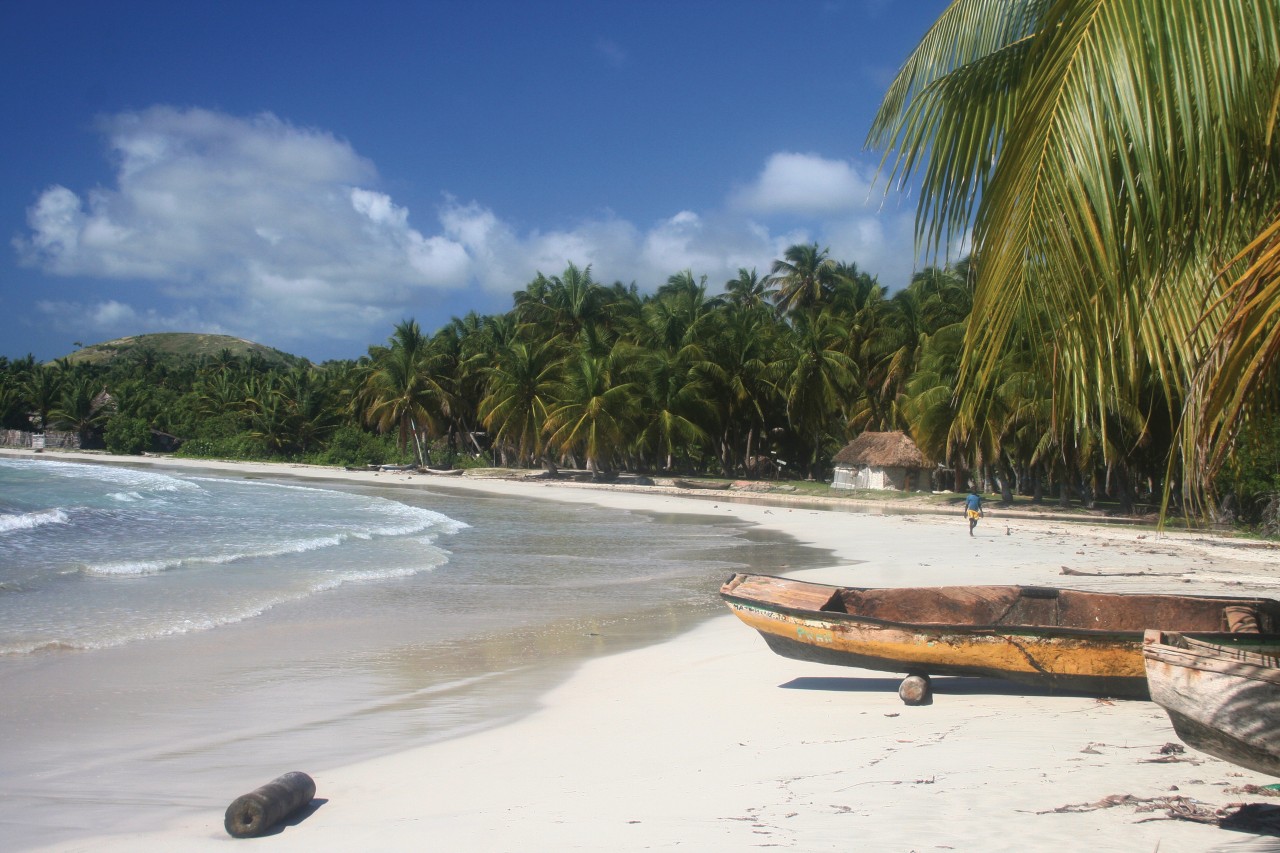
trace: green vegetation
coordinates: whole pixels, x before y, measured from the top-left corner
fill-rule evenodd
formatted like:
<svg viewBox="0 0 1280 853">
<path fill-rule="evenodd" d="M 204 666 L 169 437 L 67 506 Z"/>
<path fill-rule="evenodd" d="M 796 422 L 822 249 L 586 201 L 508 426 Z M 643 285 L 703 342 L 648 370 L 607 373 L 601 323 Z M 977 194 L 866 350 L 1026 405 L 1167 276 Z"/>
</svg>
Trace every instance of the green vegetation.
<svg viewBox="0 0 1280 853">
<path fill-rule="evenodd" d="M 890 179 L 919 181 L 918 235 L 929 252 L 971 239 L 972 256 L 928 267 L 906 282 L 881 283 L 816 244 L 791 245 L 766 276 L 745 268 L 718 287 L 684 270 L 643 296 L 635 284 L 597 282 L 588 266 L 532 278 L 502 315 L 460 317 L 431 334 L 409 318 L 359 360 L 320 365 L 213 336 L 147 336 L 101 345 L 50 365 L 0 359 L 0 417 L 5 427 L 55 426 L 136 448 L 140 421 L 154 440 L 181 440 L 181 453 L 360 465 L 404 461 L 740 477 L 780 476 L 821 491 L 835 450 L 863 430 L 906 430 L 930 459 L 945 465 L 934 486 L 963 489 L 971 479 L 1012 503 L 1055 496 L 1060 507 L 1105 505 L 1129 512 L 1161 506 L 1238 519 L 1265 531 L 1280 527 L 1280 220 L 1280 3 L 1239 0 L 956 0 L 927 34 L 890 88 L 868 138 L 884 155 Z"/>
<path fill-rule="evenodd" d="M 1204 506 L 1215 496 L 1215 478 L 1238 448 L 1236 436 L 1277 412 L 1277 359 L 1280 355 L 1280 133 L 1280 5 L 1274 0 L 958 0 L 949 6 L 907 61 L 889 89 L 867 141 L 884 150 L 894 178 L 919 180 L 917 235 L 933 249 L 970 236 L 975 258 L 973 311 L 955 377 L 956 443 L 987 459 L 1008 447 L 1008 419 L 1019 421 L 1019 440 L 1060 481 L 1071 482 L 1071 470 L 1105 470 L 1127 494 L 1155 467 L 1168 471 L 1165 496 Z"/>
<path fill-rule="evenodd" d="M 257 343 L 225 335 L 190 333 L 155 333 L 122 338 L 83 347 L 65 358 L 71 364 L 85 363 L 107 366 L 119 358 L 144 362 L 157 360 L 215 358 L 225 352 L 239 359 L 256 358 L 266 365 L 276 367 L 294 366 L 305 363 L 306 360 Z"/>
</svg>

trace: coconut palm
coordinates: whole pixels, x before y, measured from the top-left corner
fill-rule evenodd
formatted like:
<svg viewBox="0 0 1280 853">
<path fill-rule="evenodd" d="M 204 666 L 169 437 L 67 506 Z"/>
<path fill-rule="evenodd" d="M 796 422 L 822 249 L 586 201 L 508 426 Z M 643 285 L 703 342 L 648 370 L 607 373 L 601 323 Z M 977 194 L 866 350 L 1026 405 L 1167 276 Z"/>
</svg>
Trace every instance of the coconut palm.
<svg viewBox="0 0 1280 853">
<path fill-rule="evenodd" d="M 788 313 L 803 310 L 809 310 L 826 303 L 834 293 L 840 280 L 837 263 L 828 257 L 829 249 L 819 249 L 818 244 L 798 244 L 789 247 L 784 253 L 784 258 L 774 261 L 769 281 L 778 286 L 776 301 L 778 309 Z"/>
<path fill-rule="evenodd" d="M 495 352 L 491 364 L 485 368 L 485 394 L 479 404 L 478 417 L 489 432 L 496 447 L 514 452 L 516 463 L 522 465 L 541 455 L 544 449 L 543 428 L 554 402 L 551 396 L 560 371 L 561 359 L 559 349 L 552 341 L 512 341 Z"/>
<path fill-rule="evenodd" d="M 591 267 L 580 268 L 570 262 L 561 276 L 545 277 L 540 272 L 524 291 L 516 292 L 514 311 L 519 322 L 537 327 L 542 334 L 563 337 L 566 341 L 588 345 L 596 353 L 607 351 L 608 342 L 609 307 L 616 295 L 595 281 L 591 274 Z"/>
<path fill-rule="evenodd" d="M 810 451 L 809 476 L 814 476 L 833 428 L 842 429 L 843 419 L 840 415 L 843 404 L 850 396 L 857 380 L 855 361 L 844 351 L 848 335 L 837 318 L 830 313 L 796 314 L 794 326 L 770 368 L 774 382 L 783 393 L 787 419 L 799 438 L 806 443 Z"/>
<path fill-rule="evenodd" d="M 755 269 L 739 268 L 737 277 L 726 282 L 725 287 L 727 301 L 732 304 L 747 308 L 762 308 L 774 305 L 777 290 L 771 287 L 771 280 L 767 277 L 762 279 Z"/>
<path fill-rule="evenodd" d="M 453 404 L 453 397 L 446 385 L 447 377 L 437 370 L 442 360 L 415 320 L 409 319 L 397 324 L 387 347 L 371 347 L 360 397 L 366 422 L 383 432 L 396 429 L 398 447 L 403 454 L 412 439 L 420 465 L 426 462 L 421 438 L 439 433 L 443 420 Z"/>
<path fill-rule="evenodd" d="M 702 358 L 692 366 L 710 382 L 709 399 L 715 401 L 719 410 L 717 419 L 721 426 L 720 445 L 720 466 L 725 473 L 750 467 L 748 463 L 757 455 L 757 444 L 766 427 L 766 414 L 778 392 L 769 379 L 772 350 L 779 328 L 773 321 L 772 309 L 762 303 L 740 305 L 732 303 L 715 314 L 707 335 Z"/>
<path fill-rule="evenodd" d="M 101 380 L 86 373 L 68 376 L 61 386 L 58 402 L 47 414 L 52 425 L 77 432 L 82 447 L 88 446 L 94 431 L 100 429 L 115 411 L 110 395 L 106 394 Z"/>
<path fill-rule="evenodd" d="M 34 364 L 28 372 L 22 386 L 23 396 L 29 409 L 29 419 L 37 430 L 43 430 L 49 425 L 51 412 L 59 403 L 65 371 L 56 365 L 46 365 Z"/>
<path fill-rule="evenodd" d="M 1280 350 L 1277 327 L 1276 200 L 1280 195 L 1280 138 L 1274 133 L 1280 93 L 1280 3 L 1270 0 L 955 0 L 927 33 L 888 90 L 867 142 L 884 149 L 893 180 L 919 179 L 917 235 L 934 252 L 971 232 L 974 250 L 981 258 L 960 381 L 963 406 L 981 405 L 996 380 L 1001 355 L 1020 334 L 1037 344 L 1042 371 L 1052 372 L 1059 431 L 1066 445 L 1073 431 L 1108 430 L 1112 414 L 1134 404 L 1153 373 L 1172 402 L 1190 394 L 1186 432 L 1202 439 L 1187 450 L 1188 472 L 1200 471 L 1197 458 L 1217 463 L 1234 427 L 1249 409 L 1249 392 L 1273 373 Z M 1216 272 L 1227 268 L 1236 279 L 1239 285 L 1225 290 Z"/>
<path fill-rule="evenodd" d="M 548 446 L 555 452 L 562 454 L 582 453 L 586 469 L 593 472 L 605 470 L 630 433 L 630 427 L 638 416 L 636 388 L 632 383 L 620 379 L 622 366 L 612 353 L 602 356 L 591 352 L 589 346 L 584 345 L 565 363 L 564 372 L 553 393 L 555 400 L 547 415 L 546 425 Z"/>
</svg>

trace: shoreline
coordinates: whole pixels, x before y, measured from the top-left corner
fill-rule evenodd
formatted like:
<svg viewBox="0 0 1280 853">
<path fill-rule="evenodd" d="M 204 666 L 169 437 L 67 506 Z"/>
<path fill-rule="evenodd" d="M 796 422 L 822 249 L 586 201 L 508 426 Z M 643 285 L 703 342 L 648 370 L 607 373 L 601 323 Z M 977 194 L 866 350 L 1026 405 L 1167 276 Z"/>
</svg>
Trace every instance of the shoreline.
<svg viewBox="0 0 1280 853">
<path fill-rule="evenodd" d="M 1152 703 L 1050 695 L 985 679 L 936 678 L 934 705 L 910 709 L 898 701 L 894 675 L 783 660 L 726 612 L 667 642 L 589 660 L 541 698 L 539 710 L 505 725 L 313 775 L 322 804 L 309 817 L 260 842 L 275 850 L 412 849 L 552 850 L 737 849 L 767 845 L 799 850 L 846 850 L 852 837 L 875 850 L 987 849 L 1208 850 L 1246 850 L 1253 837 L 1140 811 L 1141 804 L 1084 808 L 1123 793 L 1145 800 L 1178 795 L 1218 806 L 1257 799 L 1230 789 L 1275 781 L 1187 749 L 1172 762 L 1158 754 L 1164 743 L 1179 743 L 1164 713 Z M 544 481 L 487 480 L 269 465 L 53 453 L 5 456 L 210 469 L 245 476 L 265 474 L 496 494 L 654 512 L 721 516 L 787 534 L 801 544 L 831 551 L 833 566 L 799 573 L 819 582 L 882 586 L 970 583 L 1019 583 L 1113 590 L 1280 595 L 1280 571 L 1270 550 L 1205 533 L 1161 532 L 1085 523 L 1004 517 L 994 506 L 971 540 L 959 515 L 841 512 Z M 92 837 L 48 850 L 136 850 L 211 849 L 228 841 L 219 811 L 176 821 L 143 834 Z"/>
</svg>

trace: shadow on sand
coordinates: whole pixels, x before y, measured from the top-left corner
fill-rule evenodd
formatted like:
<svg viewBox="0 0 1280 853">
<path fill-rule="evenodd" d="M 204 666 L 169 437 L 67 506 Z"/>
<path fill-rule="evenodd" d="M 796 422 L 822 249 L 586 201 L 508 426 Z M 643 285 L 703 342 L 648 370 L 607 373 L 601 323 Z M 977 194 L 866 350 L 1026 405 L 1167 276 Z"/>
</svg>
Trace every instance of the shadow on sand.
<svg viewBox="0 0 1280 853">
<path fill-rule="evenodd" d="M 285 819 L 277 823 L 256 837 L 269 837 L 283 833 L 286 828 L 298 826 L 328 802 L 327 798 L 315 797 L 307 804 Z"/>
<path fill-rule="evenodd" d="M 1095 694 L 1050 689 L 992 678 L 976 677 L 935 676 L 930 679 L 934 695 L 1076 696 L 1081 697 L 1091 697 Z M 902 682 L 902 677 L 800 677 L 779 685 L 784 689 L 871 693 L 879 692 L 895 693 Z"/>
</svg>

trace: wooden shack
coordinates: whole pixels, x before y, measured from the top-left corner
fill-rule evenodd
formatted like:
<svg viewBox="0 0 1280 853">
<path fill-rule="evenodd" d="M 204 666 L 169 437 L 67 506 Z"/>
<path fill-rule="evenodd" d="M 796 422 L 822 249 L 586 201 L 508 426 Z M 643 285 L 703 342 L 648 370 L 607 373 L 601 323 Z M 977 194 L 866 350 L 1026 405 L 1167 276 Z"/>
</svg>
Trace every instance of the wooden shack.
<svg viewBox="0 0 1280 853">
<path fill-rule="evenodd" d="M 833 488 L 894 490 L 907 491 L 932 489 L 931 477 L 932 469 L 915 443 L 902 431 L 886 432 L 864 432 L 838 452 L 833 459 L 834 469 Z"/>
</svg>

